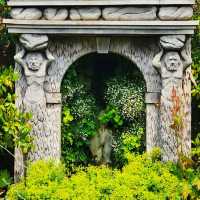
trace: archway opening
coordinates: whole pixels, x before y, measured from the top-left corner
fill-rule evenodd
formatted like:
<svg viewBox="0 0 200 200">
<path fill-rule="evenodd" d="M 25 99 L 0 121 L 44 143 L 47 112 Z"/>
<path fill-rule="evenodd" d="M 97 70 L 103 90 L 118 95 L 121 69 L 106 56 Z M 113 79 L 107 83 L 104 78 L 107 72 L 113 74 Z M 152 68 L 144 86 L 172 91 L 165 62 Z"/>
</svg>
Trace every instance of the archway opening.
<svg viewBox="0 0 200 200">
<path fill-rule="evenodd" d="M 126 153 L 142 153 L 145 149 L 145 104 L 144 100 L 145 88 L 145 82 L 141 73 L 135 65 L 129 60 L 117 54 L 99 54 L 93 53 L 82 57 L 70 66 L 62 82 L 61 90 L 62 96 L 62 157 L 68 169 L 73 170 L 73 166 L 81 165 L 96 164 L 94 165 L 108 164 L 114 167 L 120 168 L 127 162 Z"/>
</svg>

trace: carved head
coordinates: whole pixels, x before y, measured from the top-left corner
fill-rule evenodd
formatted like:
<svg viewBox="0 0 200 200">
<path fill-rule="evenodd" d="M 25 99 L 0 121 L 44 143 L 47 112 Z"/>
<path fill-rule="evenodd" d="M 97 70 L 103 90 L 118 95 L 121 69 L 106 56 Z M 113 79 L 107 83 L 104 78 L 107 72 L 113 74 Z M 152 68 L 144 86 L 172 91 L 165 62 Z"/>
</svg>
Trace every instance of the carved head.
<svg viewBox="0 0 200 200">
<path fill-rule="evenodd" d="M 175 52 L 170 52 L 166 53 L 166 55 L 164 57 L 164 63 L 166 67 L 167 70 L 172 71 L 177 71 L 179 67 L 180 67 L 182 63 L 181 64 L 180 54 L 179 56 L 178 52 L 177 52 L 173 51 Z"/>
<path fill-rule="evenodd" d="M 44 59 L 43 58 L 42 54 L 41 53 L 31 52 L 33 53 L 28 53 L 26 57 L 26 61 L 29 69 L 35 71 L 39 70 L 42 64 Z"/>
</svg>

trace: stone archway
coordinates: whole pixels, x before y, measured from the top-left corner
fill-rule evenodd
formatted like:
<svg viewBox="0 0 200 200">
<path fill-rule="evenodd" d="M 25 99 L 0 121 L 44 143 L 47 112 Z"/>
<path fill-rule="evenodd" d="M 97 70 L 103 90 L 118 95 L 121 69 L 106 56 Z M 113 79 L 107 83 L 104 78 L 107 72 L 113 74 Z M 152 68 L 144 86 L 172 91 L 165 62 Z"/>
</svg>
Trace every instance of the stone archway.
<svg viewBox="0 0 200 200">
<path fill-rule="evenodd" d="M 133 137 L 139 134 L 141 135 L 140 150 L 146 150 L 145 134 L 146 116 L 144 99 L 146 91 L 146 85 L 141 72 L 133 62 L 121 55 L 114 53 L 101 54 L 96 52 L 87 54 L 79 58 L 67 70 L 61 85 L 62 107 L 62 113 L 61 140 L 62 145 L 61 151 L 62 159 L 69 166 L 73 165 L 102 164 L 108 164 L 114 167 L 121 167 L 126 163 L 119 158 L 120 144 L 123 140 L 122 137 L 128 136 Z M 109 118 L 109 112 L 120 118 L 118 122 L 113 118 L 106 122 L 104 121 L 106 116 Z M 67 116 L 72 116 L 71 121 L 66 121 Z M 136 152 L 137 148 L 132 151 Z M 139 106 L 135 106 L 134 102 Z"/>
<path fill-rule="evenodd" d="M 153 66 L 152 61 L 154 56 L 158 50 L 156 39 L 151 37 L 145 39 L 146 45 L 141 48 L 141 42 L 139 42 L 134 38 L 123 37 L 109 38 L 91 37 L 85 38 L 87 37 L 80 38 L 71 38 L 65 39 L 66 43 L 59 44 L 59 40 L 56 46 L 53 40 L 53 45 L 49 44 L 49 49 L 52 54 L 56 59 L 56 62 L 52 63 L 52 64 L 48 70 L 48 73 L 54 76 L 48 76 L 47 79 L 49 84 L 46 85 L 46 90 L 50 93 L 60 93 L 60 86 L 62 79 L 68 68 L 74 61 L 85 55 L 90 53 L 95 52 L 105 53 L 110 52 L 118 54 L 128 59 L 137 65 L 143 76 L 146 83 L 147 91 L 146 95 L 147 111 L 148 115 L 147 118 L 147 149 L 150 150 L 154 146 L 158 146 L 157 141 L 159 137 L 158 134 L 158 108 L 156 107 L 156 103 L 159 103 L 159 99 L 161 88 L 161 82 L 159 74 Z"/>
<path fill-rule="evenodd" d="M 112 52 L 127 58 L 138 66 L 146 82 L 146 121 L 147 151 L 158 145 L 163 149 L 163 160 L 177 161 L 180 149 L 185 155 L 189 155 L 191 147 L 191 99 L 190 95 L 191 57 L 191 36 L 194 32 L 195 27 L 198 23 L 191 20 L 194 1 L 185 0 L 173 1 L 169 0 L 133 1 L 105 1 L 101 0 L 87 1 L 83 0 L 77 1 L 69 1 L 63 0 L 56 2 L 45 0 L 41 2 L 28 0 L 10 0 L 8 4 L 13 7 L 11 14 L 12 19 L 4 19 L 10 33 L 20 33 L 15 59 L 16 63 L 16 70 L 20 75 L 20 79 L 16 85 L 16 93 L 17 97 L 16 104 L 22 111 L 29 111 L 33 113 L 33 129 L 31 133 L 35 138 L 36 149 L 29 154 L 29 159 L 33 160 L 49 158 L 60 159 L 61 98 L 60 87 L 63 77 L 70 65 L 80 57 L 93 52 L 104 53 Z M 16 148 L 15 176 L 23 175 L 23 161 L 20 151 Z M 175 123 L 177 116 L 180 124 Z"/>
<path fill-rule="evenodd" d="M 137 65 L 142 74 L 146 83 L 146 110 L 147 114 L 146 125 L 147 150 L 149 150 L 155 146 L 159 146 L 158 140 L 160 140 L 159 131 L 159 110 L 156 104 L 158 105 L 161 88 L 161 83 L 160 76 L 156 69 L 153 67 L 152 62 L 154 55 L 158 52 L 158 48 L 156 38 L 148 37 L 144 38 L 146 45 L 141 48 L 142 43 L 135 38 L 121 37 L 106 38 L 104 37 L 84 37 L 80 38 L 74 37 L 69 38 L 64 38 L 63 40 L 55 39 L 49 40 L 48 49 L 43 50 L 45 59 L 52 59 L 51 64 L 48 66 L 46 74 L 43 78 L 45 78 L 44 85 L 44 90 L 46 97 L 46 106 L 41 105 L 37 111 L 35 108 L 28 108 L 37 115 L 37 112 L 45 113 L 45 121 L 41 122 L 36 115 L 33 124 L 33 136 L 37 136 L 35 145 L 37 149 L 29 155 L 31 160 L 35 160 L 49 157 L 60 159 L 61 145 L 60 141 L 61 135 L 61 99 L 60 88 L 62 80 L 70 65 L 81 57 L 90 53 L 96 52 L 99 53 L 107 53 L 109 52 L 121 55 Z M 20 108 L 24 107 L 24 96 L 26 96 L 27 80 L 22 67 L 23 63 L 19 61 L 18 57 L 25 58 L 26 54 L 19 50 L 19 52 L 15 57 L 17 62 L 16 69 L 21 75 L 20 80 L 16 83 L 17 104 Z M 26 48 L 24 41 L 29 39 L 32 37 L 40 37 L 40 35 L 25 35 L 27 34 L 21 36 L 21 41 L 23 41 L 22 48 Z M 36 46 L 40 46 L 38 43 Z M 21 156 L 17 154 L 19 158 Z"/>
</svg>

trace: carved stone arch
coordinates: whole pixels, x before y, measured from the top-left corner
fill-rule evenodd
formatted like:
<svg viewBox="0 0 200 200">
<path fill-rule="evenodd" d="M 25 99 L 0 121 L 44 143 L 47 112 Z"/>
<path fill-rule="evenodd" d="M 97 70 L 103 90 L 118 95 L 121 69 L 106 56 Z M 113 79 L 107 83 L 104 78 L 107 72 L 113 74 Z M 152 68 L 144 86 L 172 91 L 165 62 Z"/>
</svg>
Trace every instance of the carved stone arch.
<svg viewBox="0 0 200 200">
<path fill-rule="evenodd" d="M 191 36 L 194 32 L 195 27 L 200 22 L 191 20 L 192 14 L 192 5 L 196 4 L 194 0 L 178 0 L 174 1 L 170 0 L 117 1 L 113 0 L 108 1 L 94 0 L 90 2 L 81 0 L 77 1 L 61 0 L 57 2 L 46 0 L 42 1 L 22 0 L 9 0 L 8 4 L 11 8 L 11 19 L 3 19 L 9 32 L 21 34 L 19 38 L 20 42 L 17 46 L 15 59 L 16 63 L 16 69 L 19 73 L 20 77 L 16 84 L 16 106 L 24 111 L 31 110 L 35 118 L 31 121 L 33 128 L 30 134 L 35 136 L 36 149 L 30 153 L 29 158 L 33 160 L 49 158 L 60 159 L 61 151 L 60 136 L 61 118 L 61 99 L 60 88 L 62 80 L 70 65 L 84 55 L 92 53 L 115 53 L 127 58 L 139 68 L 146 82 L 146 136 L 147 150 L 159 145 L 163 151 L 163 161 L 169 160 L 177 162 L 180 152 L 187 156 L 191 153 L 191 86 L 190 82 L 192 78 L 190 66 L 192 62 L 191 57 Z M 22 176 L 23 172 L 23 156 L 16 148 L 15 178 Z M 174 123 L 176 115 L 181 116 L 181 126 L 176 127 Z M 178 112 L 173 113 L 174 103 L 178 99 L 180 103 Z M 73 8 L 77 16 L 70 12 L 67 18 L 68 12 Z"/>
<path fill-rule="evenodd" d="M 145 45 L 141 45 L 141 41 L 138 41 L 137 38 L 129 37 L 111 37 L 109 46 L 104 48 L 108 48 L 108 52 L 112 53 L 117 54 L 129 60 L 134 64 L 135 64 L 140 71 L 146 83 L 146 138 L 147 150 L 151 149 L 155 146 L 159 146 L 158 141 L 160 140 L 159 131 L 159 111 L 158 106 L 156 106 L 159 101 L 161 87 L 161 83 L 160 76 L 156 69 L 153 67 L 152 62 L 153 59 L 158 50 L 157 40 L 150 38 L 144 38 Z M 98 50 L 96 37 L 88 37 L 76 38 L 66 38 L 63 40 L 50 40 L 49 45 L 49 50 L 56 60 L 49 66 L 46 81 L 45 89 L 50 97 L 61 96 L 60 91 L 62 80 L 69 67 L 77 60 L 85 55 L 97 52 Z M 56 131 L 56 126 L 52 126 L 50 130 L 52 131 L 51 135 L 60 135 L 60 128 L 59 124 L 61 123 L 60 114 L 55 114 L 61 112 L 61 108 L 60 104 L 57 104 L 54 99 L 50 99 L 50 101 L 47 101 L 48 105 L 49 119 L 48 119 L 52 124 L 56 121 L 58 124 Z"/>
<path fill-rule="evenodd" d="M 60 159 L 61 155 L 61 100 L 60 87 L 64 76 L 70 66 L 78 59 L 88 54 L 95 53 L 114 53 L 126 58 L 136 65 L 141 72 L 146 83 L 146 142 L 147 150 L 151 150 L 154 146 L 159 146 L 160 137 L 159 132 L 159 109 L 157 105 L 159 103 L 161 87 L 161 83 L 160 76 L 156 69 L 153 66 L 152 61 L 154 57 L 158 52 L 159 48 L 158 44 L 159 38 L 144 37 L 142 41 L 135 37 L 114 37 L 100 38 L 93 36 L 88 37 L 79 37 L 49 38 L 48 46 L 43 47 L 42 54 L 45 57 L 51 60 L 51 62 L 46 69 L 46 74 L 44 77 L 44 90 L 46 99 L 44 100 L 45 106 L 39 106 L 39 111 L 32 110 L 36 116 L 41 113 L 45 113 L 45 120 L 42 124 L 46 133 L 41 132 L 41 122 L 35 116 L 34 127 L 32 134 L 36 136 L 36 143 L 37 149 L 30 153 L 30 160 L 35 160 L 43 158 L 49 158 Z M 20 74 L 20 79 L 16 85 L 16 93 L 18 97 L 16 104 L 19 108 L 23 103 L 26 89 L 27 91 L 27 80 L 28 76 L 23 72 L 26 67 L 25 65 L 22 67 L 26 54 L 18 48 L 16 58 L 17 60 L 16 69 Z M 16 157 L 19 157 L 15 163 L 15 173 L 18 178 L 23 173 L 22 164 L 23 163 L 21 154 L 16 149 Z M 29 37 L 38 38 L 38 36 L 22 35 L 21 42 L 29 40 Z M 34 48 L 41 48 L 39 45 Z M 27 54 L 30 54 L 28 50 Z"/>
<path fill-rule="evenodd" d="M 59 93 L 62 80 L 69 67 L 77 60 L 82 57 L 88 54 L 98 52 L 97 46 L 96 37 L 86 37 L 80 38 L 69 38 L 64 40 L 49 41 L 49 50 L 55 58 L 55 60 L 48 69 L 46 80 L 45 88 L 47 92 L 52 93 Z M 111 53 L 117 54 L 129 60 L 135 64 L 142 74 L 146 83 L 147 92 L 154 93 L 159 93 L 161 89 L 161 81 L 160 76 L 156 69 L 153 66 L 152 61 L 154 57 L 158 50 L 157 42 L 155 39 L 149 38 L 144 39 L 146 45 L 141 46 L 140 42 L 137 41 L 137 38 L 123 38 L 117 37 L 115 38 L 111 38 L 110 45 L 108 51 Z"/>
</svg>

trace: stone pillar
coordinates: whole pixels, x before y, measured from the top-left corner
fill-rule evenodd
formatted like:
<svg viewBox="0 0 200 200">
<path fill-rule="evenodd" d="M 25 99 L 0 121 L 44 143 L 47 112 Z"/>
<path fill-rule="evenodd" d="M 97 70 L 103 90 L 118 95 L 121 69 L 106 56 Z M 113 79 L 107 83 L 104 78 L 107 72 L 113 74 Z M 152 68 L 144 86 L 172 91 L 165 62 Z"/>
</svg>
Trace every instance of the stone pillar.
<svg viewBox="0 0 200 200">
<path fill-rule="evenodd" d="M 46 159 L 50 158 L 59 159 L 60 157 L 60 140 L 55 140 L 51 133 L 52 125 L 48 118 L 49 118 L 48 103 L 53 103 L 58 102 L 59 95 L 51 94 L 46 92 L 44 87 L 47 73 L 47 69 L 50 64 L 54 61 L 54 58 L 48 50 L 48 36 L 44 35 L 28 34 L 22 34 L 19 39 L 20 43 L 20 47 L 18 53 L 14 56 L 17 65 L 21 68 L 20 73 L 20 77 L 21 86 L 18 82 L 16 85 L 16 92 L 20 94 L 17 100 L 17 105 L 22 112 L 28 112 L 32 113 L 32 117 L 31 121 L 32 129 L 31 133 L 30 133 L 33 138 L 33 143 L 34 147 L 28 155 L 28 160 L 33 161 L 41 159 Z M 19 177 L 23 175 L 24 171 L 23 166 L 23 157 L 19 149 L 16 149 L 15 154 L 16 158 L 15 165 L 15 181 L 19 180 Z M 20 87 L 24 91 L 18 92 L 18 91 Z"/>
<path fill-rule="evenodd" d="M 159 109 L 160 97 L 160 93 L 156 92 L 149 92 L 145 94 L 146 112 L 146 149 L 147 151 L 151 151 L 154 147 L 158 147 L 160 146 L 159 141 L 160 143 L 159 124 Z"/>
<path fill-rule="evenodd" d="M 190 103 L 186 103 L 189 97 L 184 94 L 190 94 L 190 91 L 184 91 L 184 76 L 186 69 L 190 66 L 192 62 L 191 57 L 191 52 L 189 48 L 191 42 L 189 38 L 188 40 L 185 35 L 174 35 L 170 36 L 161 36 L 160 41 L 161 51 L 154 57 L 153 63 L 160 73 L 162 81 L 161 97 L 160 102 L 160 127 L 161 143 L 160 145 L 163 151 L 163 161 L 167 161 L 170 160 L 176 163 L 181 156 L 188 156 L 190 152 L 190 147 L 187 143 L 191 143 L 190 134 L 190 120 L 188 120 L 188 112 L 190 109 Z M 188 80 L 187 86 L 190 81 Z"/>
</svg>

